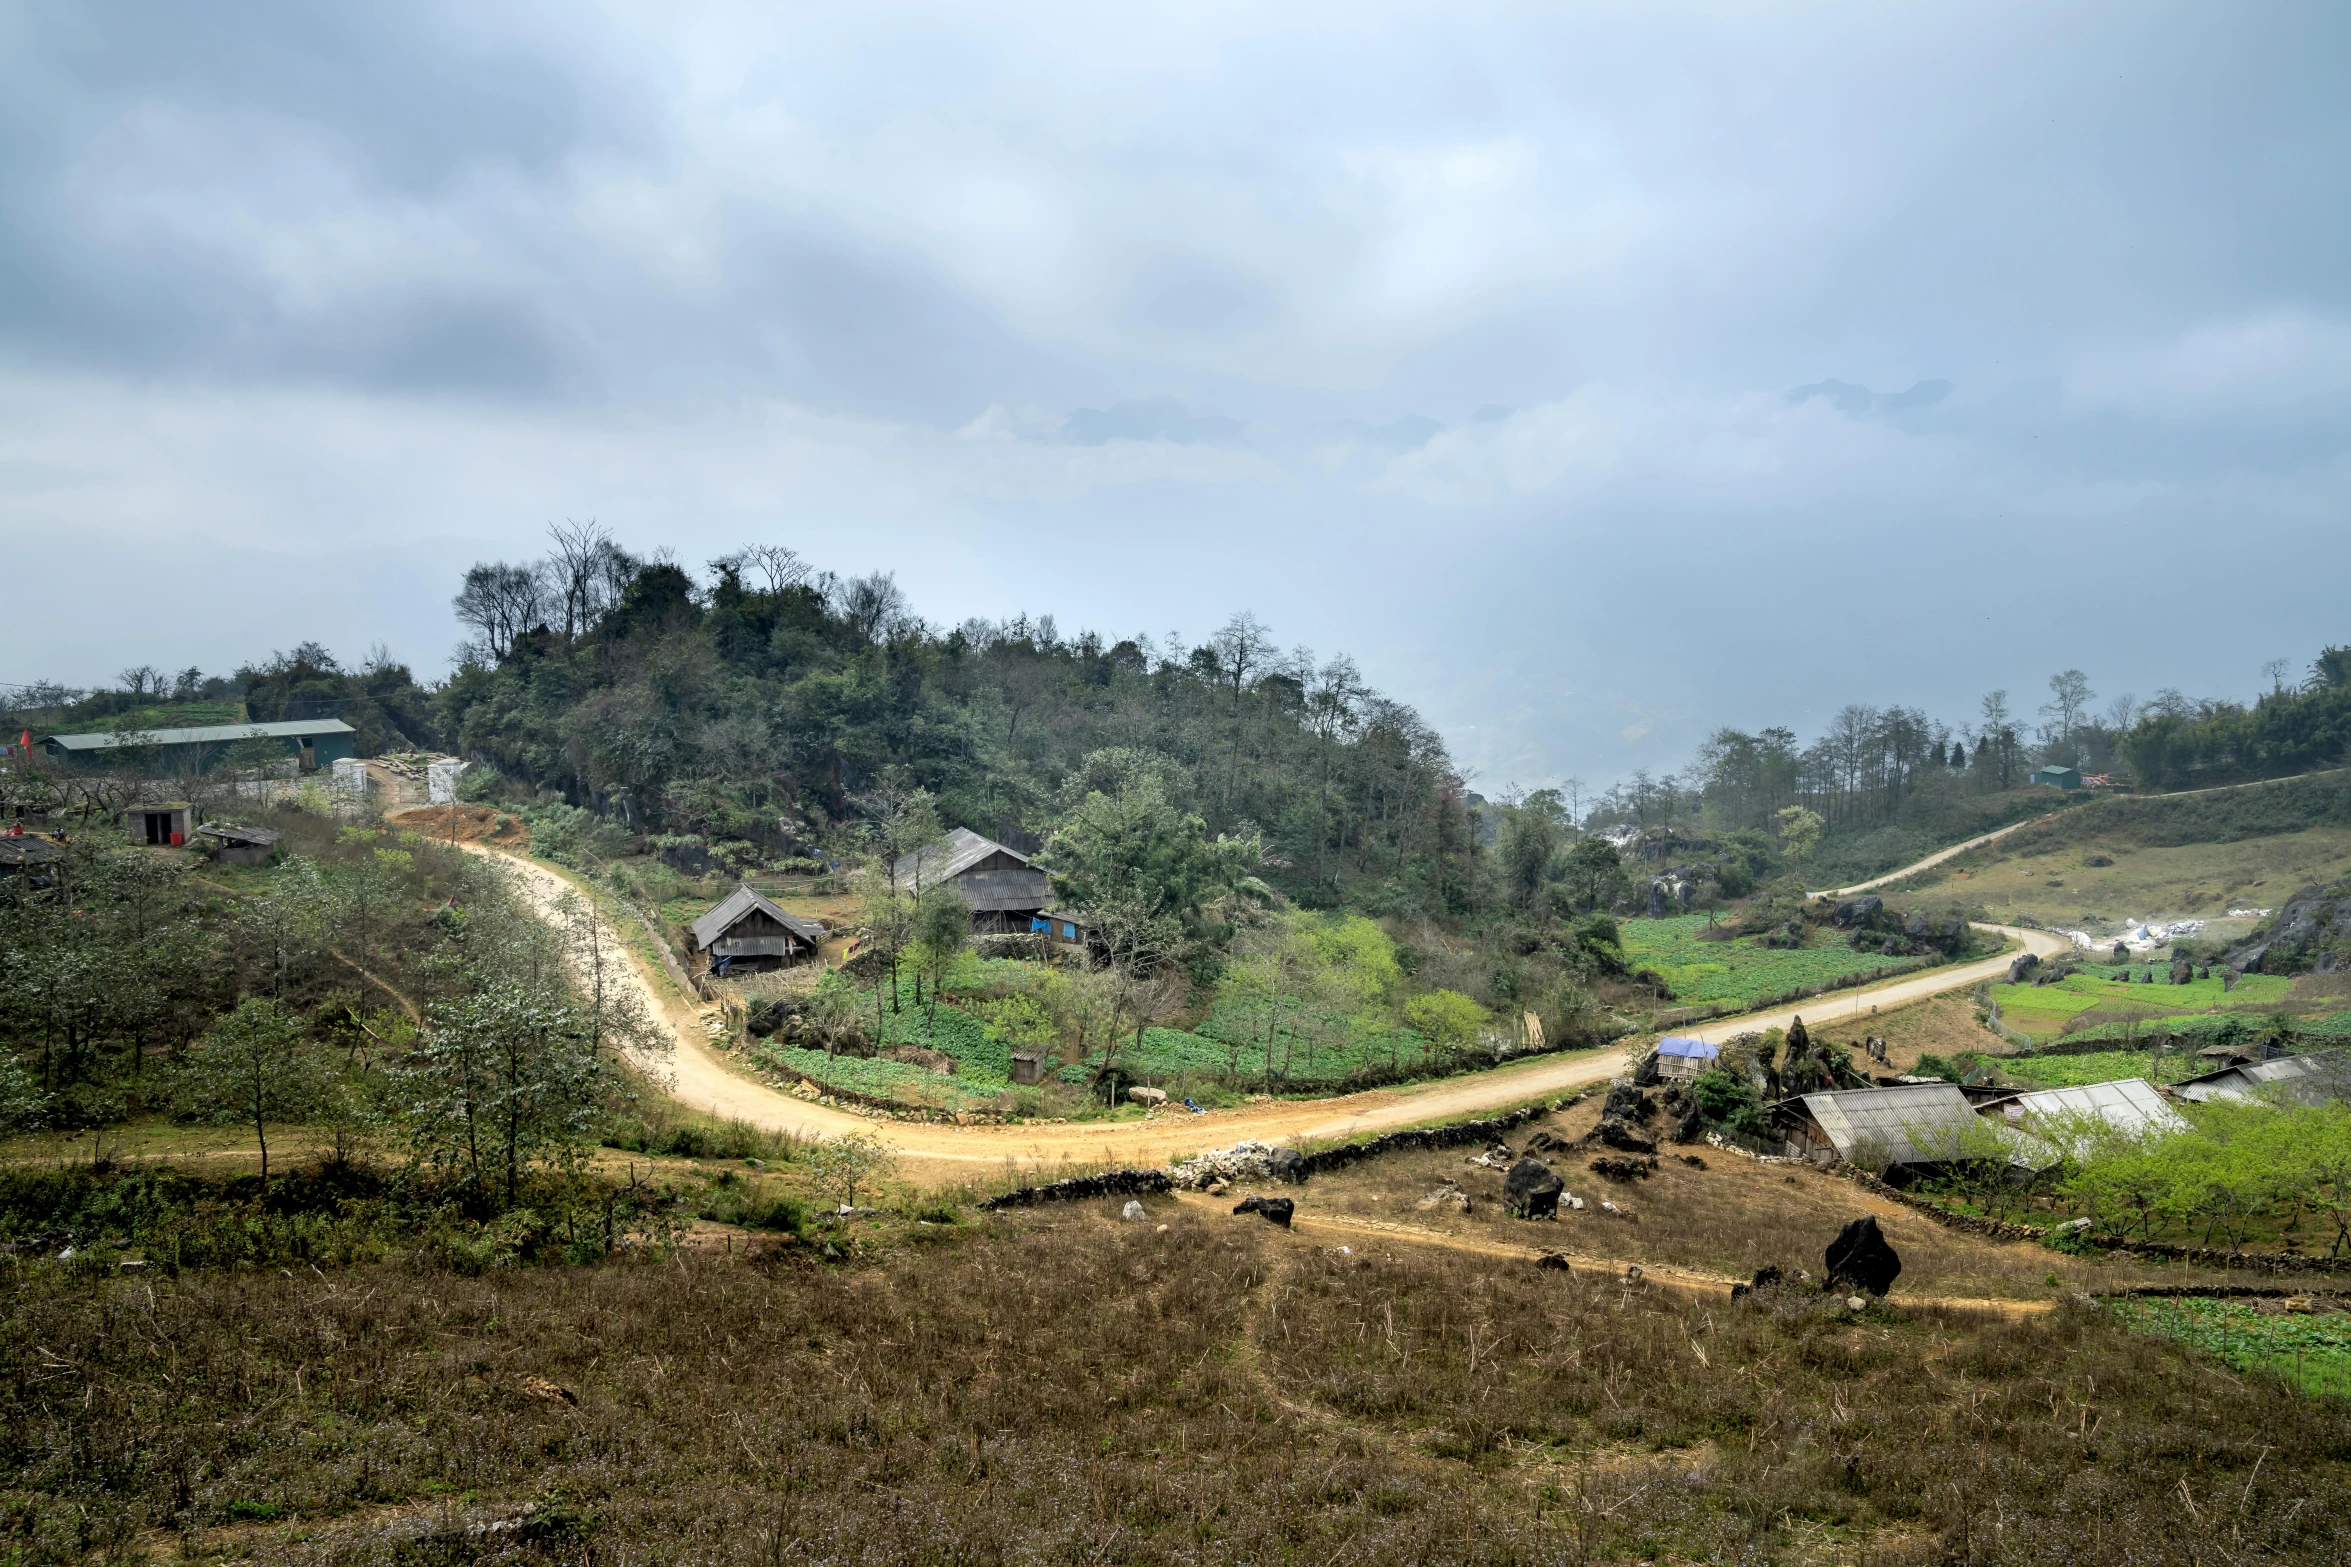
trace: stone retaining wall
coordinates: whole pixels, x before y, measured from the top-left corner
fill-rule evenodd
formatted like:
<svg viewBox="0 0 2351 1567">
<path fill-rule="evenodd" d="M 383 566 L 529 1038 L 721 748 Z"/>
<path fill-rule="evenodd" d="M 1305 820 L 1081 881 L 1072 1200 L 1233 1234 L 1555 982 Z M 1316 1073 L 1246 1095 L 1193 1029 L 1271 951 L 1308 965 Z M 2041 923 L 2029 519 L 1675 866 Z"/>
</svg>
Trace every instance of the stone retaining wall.
<svg viewBox="0 0 2351 1567">
<path fill-rule="evenodd" d="M 1586 1096 L 1579 1094 L 1567 1098 L 1531 1106 L 1497 1117 L 1440 1127 L 1400 1131 L 1303 1155 L 1303 1169 L 1308 1174 L 1341 1168 L 1364 1159 L 1395 1151 L 1437 1149 L 1497 1141 L 1502 1134 L 1538 1117 L 1570 1107 Z"/>
</svg>

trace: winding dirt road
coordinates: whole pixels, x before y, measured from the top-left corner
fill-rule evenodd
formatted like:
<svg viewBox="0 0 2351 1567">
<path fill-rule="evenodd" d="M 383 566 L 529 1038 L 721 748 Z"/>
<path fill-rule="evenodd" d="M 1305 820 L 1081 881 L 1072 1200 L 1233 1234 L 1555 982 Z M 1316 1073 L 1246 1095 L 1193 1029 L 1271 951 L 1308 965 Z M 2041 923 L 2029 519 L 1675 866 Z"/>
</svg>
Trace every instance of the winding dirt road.
<svg viewBox="0 0 2351 1567">
<path fill-rule="evenodd" d="M 700 1012 L 681 998 L 666 977 L 653 974 L 607 926 L 606 981 L 637 991 L 651 1015 L 667 1023 L 676 1043 L 671 1059 L 643 1063 L 675 1099 L 692 1109 L 797 1136 L 821 1139 L 860 1129 L 873 1132 L 935 1179 L 971 1178 L 981 1167 L 1024 1172 L 1061 1167 L 1152 1166 L 1247 1138 L 1280 1143 L 1340 1139 L 1436 1122 L 1573 1091 L 1627 1071 L 1627 1052 L 1613 1049 L 1532 1058 L 1486 1071 L 1406 1088 L 1373 1090 L 1319 1100 L 1254 1104 L 1205 1114 L 1159 1112 L 1140 1122 L 971 1127 L 891 1121 L 808 1103 L 737 1072 L 710 1048 Z M 2005 955 L 1768 1011 L 1721 1019 L 1684 1033 L 1716 1043 L 1748 1030 L 1786 1026 L 1800 1012 L 1818 1021 L 1895 1007 L 2004 975 L 2010 958 Z M 559 900 L 580 891 L 564 874 L 542 863 L 470 843 L 464 847 L 503 862 L 541 917 L 552 917 Z M 2069 948 L 2064 938 L 2007 927 L 1989 927 L 2047 958 Z"/>
</svg>

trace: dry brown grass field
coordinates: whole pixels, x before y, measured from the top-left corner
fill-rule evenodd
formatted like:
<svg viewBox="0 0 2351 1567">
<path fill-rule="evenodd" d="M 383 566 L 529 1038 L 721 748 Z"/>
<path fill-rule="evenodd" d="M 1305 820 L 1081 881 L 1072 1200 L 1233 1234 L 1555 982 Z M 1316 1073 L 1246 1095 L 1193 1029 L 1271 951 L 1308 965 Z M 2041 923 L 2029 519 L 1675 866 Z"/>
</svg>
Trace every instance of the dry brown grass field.
<svg viewBox="0 0 2351 1567">
<path fill-rule="evenodd" d="M 2104 921 L 2217 917 L 2238 906 L 2275 907 L 2301 887 L 2351 876 L 2351 827 L 2323 826 L 2264 837 L 2172 847 L 2142 847 L 2127 841 L 2043 844 L 2028 838 L 2021 853 L 1998 844 L 1973 852 L 1904 885 L 1979 906 L 2003 918 L 2022 915 L 2050 925 L 2072 927 L 2090 915 Z M 2240 934 L 2257 922 L 2216 926 L 2214 934 Z M 2088 864 L 2093 857 L 2112 860 L 2106 867 Z"/>
<path fill-rule="evenodd" d="M 702 1224 L 695 1244 L 625 1262 L 456 1274 L 424 1262 L 99 1277 L 39 1263 L 12 1268 L 0 1330 L 0 1549 L 11 1563 L 238 1560 L 346 1564 L 987 1561 L 2337 1562 L 2351 1556 L 2351 1411 L 2118 1329 L 2074 1294 L 2155 1276 L 1951 1233 L 1822 1173 L 1719 1155 L 1613 1188 L 1561 1157 L 1572 1191 L 1627 1207 L 1538 1225 L 1499 1215 L 1499 1178 L 1456 1151 L 1385 1156 L 1295 1187 L 1302 1227 L 1290 1232 L 1197 1200 L 1152 1199 L 1135 1223 L 1111 1200 L 926 1224 L 906 1210 L 829 1232 L 839 1251 Z M 1890 1302 L 1858 1312 L 1803 1288 L 1749 1298 L 1626 1281 L 1620 1259 L 1728 1277 L 1766 1262 L 1818 1270 L 1826 1239 L 1858 1213 L 1876 1212 L 1906 1263 Z M 1466 1217 L 1412 1206 L 1445 1178 L 1472 1194 Z M 1521 1247 L 1610 1259 L 1565 1273 L 1535 1268 Z M 1924 1305 L 1947 1295 L 2016 1301 L 2010 1312 Z M 1590 1105 L 1545 1124 L 1572 1137 Z"/>
</svg>

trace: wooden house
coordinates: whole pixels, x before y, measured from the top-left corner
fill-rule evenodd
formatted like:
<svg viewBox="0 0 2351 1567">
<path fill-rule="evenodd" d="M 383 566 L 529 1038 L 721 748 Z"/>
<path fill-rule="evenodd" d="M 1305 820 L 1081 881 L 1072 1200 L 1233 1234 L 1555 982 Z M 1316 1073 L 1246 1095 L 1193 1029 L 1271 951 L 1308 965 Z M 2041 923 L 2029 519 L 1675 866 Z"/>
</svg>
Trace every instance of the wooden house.
<svg viewBox="0 0 2351 1567">
<path fill-rule="evenodd" d="M 1654 1055 L 1658 1078 L 1668 1080 L 1692 1080 L 1715 1067 L 1719 1058 L 1719 1047 L 1693 1038 L 1669 1036 L 1661 1040 Z"/>
<path fill-rule="evenodd" d="M 815 956 L 827 934 L 822 924 L 792 914 L 744 884 L 688 927 L 689 968 L 696 973 L 710 972 L 720 975 L 789 966 Z"/>
<path fill-rule="evenodd" d="M 1029 933 L 1053 901 L 1045 873 L 1032 865 L 1029 857 L 959 826 L 940 843 L 900 858 L 892 867 L 893 883 L 903 892 L 916 893 L 947 885 L 972 905 L 976 933 Z M 1063 914 L 1061 923 L 1075 925 L 1075 917 Z"/>
</svg>

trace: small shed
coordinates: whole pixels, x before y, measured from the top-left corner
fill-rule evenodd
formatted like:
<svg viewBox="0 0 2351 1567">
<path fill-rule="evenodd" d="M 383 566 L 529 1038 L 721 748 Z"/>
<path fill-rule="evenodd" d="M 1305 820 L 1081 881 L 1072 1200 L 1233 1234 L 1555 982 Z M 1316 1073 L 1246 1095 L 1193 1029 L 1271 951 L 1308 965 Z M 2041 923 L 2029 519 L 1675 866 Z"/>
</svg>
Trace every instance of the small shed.
<svg viewBox="0 0 2351 1567">
<path fill-rule="evenodd" d="M 152 846 L 182 847 L 188 843 L 192 832 L 192 807 L 185 801 L 140 804 L 129 807 L 122 814 L 123 825 L 135 841 Z"/>
<path fill-rule="evenodd" d="M 693 922 L 688 929 L 690 954 L 701 958 L 696 971 L 722 974 L 787 966 L 815 956 L 827 934 L 821 923 L 791 914 L 749 886 L 740 884 L 736 891 Z"/>
<path fill-rule="evenodd" d="M 2071 791 L 2083 788 L 2083 778 L 2078 768 L 2051 764 L 2034 770 L 2028 777 L 2029 782 Z"/>
<path fill-rule="evenodd" d="M 2285 1102 L 2311 1106 L 2351 1099 L 2351 1054 L 2332 1053 L 2323 1055 L 2298 1055 L 2230 1067 L 2186 1080 L 2172 1086 L 2173 1096 L 2192 1102 L 2223 1100 L 2245 1103 Z"/>
<path fill-rule="evenodd" d="M 1883 1163 L 1890 1172 L 1936 1167 L 1963 1158 L 1963 1149 L 1980 1144 L 1983 1128 L 1972 1106 L 1956 1084 L 1936 1082 L 1808 1094 L 1774 1105 L 1774 1122 L 1786 1138 L 1788 1155 L 1818 1162 Z"/>
<path fill-rule="evenodd" d="M 1094 934 L 1092 922 L 1088 917 L 1075 911 L 1048 908 L 1030 917 L 1029 933 L 1041 936 L 1054 945 L 1083 952 L 1090 946 Z"/>
<path fill-rule="evenodd" d="M 1720 1055 L 1719 1046 L 1692 1038 L 1668 1036 L 1660 1041 L 1655 1054 L 1657 1075 L 1662 1079 L 1694 1079 L 1715 1066 Z"/>
<path fill-rule="evenodd" d="M 19 832 L 0 835 L 0 877 L 21 877 L 31 884 L 45 884 L 55 875 L 54 867 L 67 856 L 63 845 L 44 837 Z"/>
<path fill-rule="evenodd" d="M 220 860 L 229 863 L 253 863 L 267 859 L 282 835 L 274 829 L 256 828 L 215 821 L 197 829 L 197 837 L 208 840 Z"/>
</svg>

